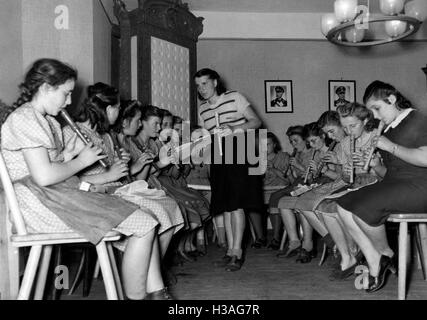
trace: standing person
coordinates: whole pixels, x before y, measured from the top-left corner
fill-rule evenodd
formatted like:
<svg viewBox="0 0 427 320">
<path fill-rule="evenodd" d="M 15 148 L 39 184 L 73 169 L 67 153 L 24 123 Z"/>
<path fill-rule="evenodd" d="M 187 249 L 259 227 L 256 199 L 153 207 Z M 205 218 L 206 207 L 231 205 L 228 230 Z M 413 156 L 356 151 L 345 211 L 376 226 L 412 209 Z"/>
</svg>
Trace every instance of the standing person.
<svg viewBox="0 0 427 320">
<path fill-rule="evenodd" d="M 2 127 L 1 151 L 4 157 L 17 197 L 29 233 L 56 233 L 77 232 L 96 245 L 110 230 L 115 229 L 128 236 L 128 241 L 124 252 L 122 266 L 122 276 L 126 296 L 130 299 L 171 299 L 161 277 L 157 242 L 154 237 L 158 223 L 155 218 L 139 209 L 136 205 L 114 196 L 79 190 L 80 180 L 74 175 L 103 158 L 101 150 L 91 144 L 84 146 L 75 134 L 68 144 L 64 145 L 61 127 L 54 117 L 71 102 L 71 95 L 77 79 L 77 72 L 69 66 L 57 60 L 51 59 L 41 59 L 36 61 L 27 73 L 24 81 L 21 85 L 21 95 L 14 105 L 16 109 L 7 119 Z"/>
<path fill-rule="evenodd" d="M 227 153 L 234 152 L 233 164 L 219 164 L 211 163 L 211 187 L 212 191 L 211 206 L 211 212 L 212 216 L 225 213 L 225 224 L 228 247 L 226 254 L 217 265 L 223 267 L 228 271 L 239 271 L 243 263 L 242 248 L 242 241 L 245 228 L 245 209 L 258 211 L 263 209 L 262 188 L 262 176 L 249 176 L 247 164 L 237 164 L 235 154 L 238 149 L 233 141 L 233 150 L 223 150 L 222 163 L 225 163 L 224 159 Z M 215 71 L 210 69 L 200 69 L 194 77 L 198 93 L 203 102 L 199 107 L 199 119 L 200 125 L 213 134 L 216 129 L 221 131 L 221 135 L 231 134 L 235 135 L 236 130 L 243 131 L 250 129 L 257 129 L 261 126 L 261 122 L 253 110 L 246 98 L 236 91 L 226 91 L 221 83 L 219 74 Z M 215 151 L 214 142 L 211 149 Z M 215 155 L 212 151 L 212 158 L 215 159 Z M 232 139 L 230 136 L 225 139 Z"/>
<path fill-rule="evenodd" d="M 375 81 L 367 87 L 364 96 L 364 103 L 373 113 L 375 118 L 383 122 L 386 127 L 383 135 L 377 138 L 376 146 L 380 151 L 385 166 L 381 166 L 381 164 L 377 159 L 369 164 L 375 169 L 380 168 L 377 173 L 384 177 L 382 181 L 348 194 L 338 199 L 338 213 L 348 231 L 361 249 L 367 261 L 369 269 L 369 286 L 366 292 L 373 292 L 382 288 L 385 283 L 387 271 L 394 269 L 392 259 L 394 255 L 387 241 L 385 223 L 389 215 L 394 212 L 404 213 L 421 212 L 426 212 L 427 208 L 427 139 L 427 117 L 412 108 L 412 104 L 395 88 L 391 85 L 380 81 Z"/>
</svg>

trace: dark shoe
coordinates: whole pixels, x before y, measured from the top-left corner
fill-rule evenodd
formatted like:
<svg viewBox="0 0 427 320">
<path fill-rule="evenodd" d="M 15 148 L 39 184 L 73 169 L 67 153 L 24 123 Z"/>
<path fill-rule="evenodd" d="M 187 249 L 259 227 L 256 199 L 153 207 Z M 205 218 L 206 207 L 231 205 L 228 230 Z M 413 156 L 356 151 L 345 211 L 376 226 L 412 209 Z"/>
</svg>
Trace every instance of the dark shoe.
<svg viewBox="0 0 427 320">
<path fill-rule="evenodd" d="M 150 293 L 148 293 L 144 299 L 145 300 L 174 300 L 174 299 L 169 292 L 167 288 L 163 288 L 163 289 Z"/>
<path fill-rule="evenodd" d="M 296 262 L 304 263 L 308 263 L 312 261 L 311 260 L 317 256 L 317 255 L 314 249 L 310 251 L 308 251 L 303 248 L 299 251 L 299 252 Z"/>
<path fill-rule="evenodd" d="M 221 268 L 226 266 L 232 259 L 232 257 L 227 255 L 225 255 L 225 256 L 220 259 L 222 260 L 216 261 L 213 263 L 215 267 L 221 267 Z"/>
<path fill-rule="evenodd" d="M 273 238 L 269 244 L 268 244 L 267 248 L 269 248 L 273 250 L 279 250 L 280 246 L 280 241 L 277 240 Z"/>
<path fill-rule="evenodd" d="M 242 259 L 238 259 L 237 256 L 232 256 L 232 258 L 230 262 L 226 265 L 225 270 L 231 272 L 237 271 L 241 269 L 243 262 L 243 260 Z"/>
<path fill-rule="evenodd" d="M 259 249 L 266 246 L 267 244 L 267 240 L 265 239 L 257 239 L 251 246 L 252 248 Z"/>
<path fill-rule="evenodd" d="M 368 287 L 365 291 L 369 293 L 374 292 L 379 290 L 385 285 L 386 279 L 387 274 L 389 270 L 393 273 L 397 273 L 395 267 L 393 263 L 393 259 L 387 256 L 382 255 L 380 259 L 380 261 L 379 265 L 380 269 L 378 275 L 379 276 L 374 277 L 370 275 L 369 276 L 369 283 Z"/>
<path fill-rule="evenodd" d="M 201 244 L 197 244 L 196 249 L 196 251 L 199 257 L 202 257 L 206 255 L 207 253 L 207 249 L 205 245 Z"/>
<path fill-rule="evenodd" d="M 280 257 L 284 257 L 289 258 L 296 256 L 300 252 L 301 248 L 301 246 L 296 247 L 298 248 L 290 249 L 289 248 L 284 252 L 279 252 L 276 256 L 280 258 Z"/>
<path fill-rule="evenodd" d="M 340 270 L 333 270 L 329 277 L 329 278 L 331 281 L 340 280 L 344 280 L 354 274 L 355 270 L 358 265 L 356 262 L 355 264 L 351 266 L 344 270 L 338 269 Z"/>
</svg>

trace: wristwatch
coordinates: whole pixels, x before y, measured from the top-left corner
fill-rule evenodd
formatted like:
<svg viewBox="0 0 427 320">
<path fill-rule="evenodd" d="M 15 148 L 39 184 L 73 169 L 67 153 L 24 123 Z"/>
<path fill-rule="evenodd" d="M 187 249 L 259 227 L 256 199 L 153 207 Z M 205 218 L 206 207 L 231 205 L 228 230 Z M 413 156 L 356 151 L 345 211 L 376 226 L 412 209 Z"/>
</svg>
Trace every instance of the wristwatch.
<svg viewBox="0 0 427 320">
<path fill-rule="evenodd" d="M 91 184 L 87 182 L 83 181 L 80 183 L 79 190 L 89 192 L 91 188 L 92 184 Z"/>
</svg>

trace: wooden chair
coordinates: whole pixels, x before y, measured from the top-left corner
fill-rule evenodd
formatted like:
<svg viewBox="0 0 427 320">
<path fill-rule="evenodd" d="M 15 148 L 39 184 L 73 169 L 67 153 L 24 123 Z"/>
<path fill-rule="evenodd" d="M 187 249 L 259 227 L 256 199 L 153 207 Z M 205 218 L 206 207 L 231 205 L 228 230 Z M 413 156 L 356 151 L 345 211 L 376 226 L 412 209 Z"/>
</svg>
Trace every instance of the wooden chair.
<svg viewBox="0 0 427 320">
<path fill-rule="evenodd" d="M 409 242 L 410 236 L 409 234 L 408 223 L 416 223 L 416 244 L 418 249 L 424 280 L 427 280 L 426 265 L 427 267 L 427 213 L 415 213 L 411 214 L 391 214 L 388 219 L 389 222 L 395 223 L 399 223 L 398 256 L 398 300 L 405 300 L 406 296 L 406 285 L 407 267 L 409 251 Z"/>
<path fill-rule="evenodd" d="M 6 298 L 11 299 L 26 300 L 30 298 L 37 271 L 39 269 L 36 288 L 34 295 L 34 299 L 39 300 L 43 298 L 44 289 L 53 245 L 75 243 L 86 243 L 89 241 L 78 234 L 73 232 L 67 233 L 56 233 L 36 234 L 28 233 L 17 201 L 16 194 L 3 157 L 0 153 L 0 176 L 4 190 L 6 206 L 7 238 L 7 256 L 9 261 L 8 266 L 9 270 L 2 270 L 1 273 L 9 276 L 9 294 Z M 120 235 L 115 232 L 110 232 L 96 247 L 96 249 L 102 272 L 108 300 L 116 300 L 123 297 L 120 280 L 117 270 L 113 255 L 108 254 L 112 252 L 111 242 L 116 241 L 120 239 Z M 21 285 L 19 285 L 19 248 L 29 247 L 30 251 L 23 277 Z"/>
</svg>

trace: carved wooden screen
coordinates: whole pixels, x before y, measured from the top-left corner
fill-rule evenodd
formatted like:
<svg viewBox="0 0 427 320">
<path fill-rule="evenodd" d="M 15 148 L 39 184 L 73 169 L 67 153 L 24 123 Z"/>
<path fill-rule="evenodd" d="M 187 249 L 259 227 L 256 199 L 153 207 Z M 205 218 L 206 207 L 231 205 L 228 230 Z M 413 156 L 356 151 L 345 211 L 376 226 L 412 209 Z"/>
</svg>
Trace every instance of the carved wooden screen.
<svg viewBox="0 0 427 320">
<path fill-rule="evenodd" d="M 168 110 L 184 119 L 197 123 L 197 97 L 192 77 L 196 71 L 197 65 L 196 46 L 198 38 L 203 29 L 202 22 L 203 18 L 196 18 L 180 0 L 139 0 L 139 8 L 130 12 L 126 11 L 121 1 L 117 0 L 115 8 L 116 15 L 120 22 L 120 26 L 113 28 L 112 55 L 112 83 L 118 87 L 125 98 L 137 98 L 145 104 L 152 104 Z"/>
</svg>

